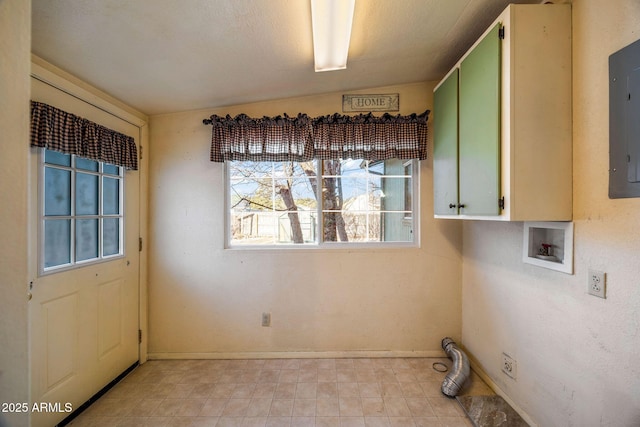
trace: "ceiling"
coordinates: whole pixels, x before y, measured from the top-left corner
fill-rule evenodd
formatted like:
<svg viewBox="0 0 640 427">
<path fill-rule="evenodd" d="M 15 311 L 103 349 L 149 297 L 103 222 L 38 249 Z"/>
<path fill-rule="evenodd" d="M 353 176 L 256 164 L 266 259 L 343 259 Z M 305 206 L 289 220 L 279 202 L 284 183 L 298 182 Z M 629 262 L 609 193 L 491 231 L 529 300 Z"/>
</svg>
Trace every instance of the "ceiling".
<svg viewBox="0 0 640 427">
<path fill-rule="evenodd" d="M 34 54 L 149 115 L 226 106 L 275 99 L 440 79 L 509 3 L 540 3 L 540 1 L 476 0 L 356 0 L 347 70 L 314 73 L 310 3 L 306 0 L 32 0 L 32 50 Z"/>
</svg>

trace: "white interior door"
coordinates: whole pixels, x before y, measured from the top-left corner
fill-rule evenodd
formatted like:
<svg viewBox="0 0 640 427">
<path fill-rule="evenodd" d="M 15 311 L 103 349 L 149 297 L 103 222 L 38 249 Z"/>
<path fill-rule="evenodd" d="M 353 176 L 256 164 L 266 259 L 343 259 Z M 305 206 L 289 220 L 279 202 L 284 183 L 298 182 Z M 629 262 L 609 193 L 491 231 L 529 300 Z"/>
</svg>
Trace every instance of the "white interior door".
<svg viewBox="0 0 640 427">
<path fill-rule="evenodd" d="M 32 285 L 29 309 L 30 325 L 31 404 L 54 403 L 47 410 L 30 414 L 32 426 L 51 426 L 68 416 L 70 406 L 74 410 L 138 360 L 139 300 L 139 172 L 110 167 L 94 170 L 77 159 L 66 166 L 64 158 L 46 170 L 43 165 L 44 149 L 31 148 L 31 201 L 30 205 Z M 138 127 L 32 77 L 32 99 L 85 118 L 134 138 L 139 146 L 140 131 Z M 44 205 L 58 202 L 60 206 L 73 205 L 73 212 L 80 211 L 82 203 L 100 205 L 99 217 L 67 217 L 54 221 L 45 215 Z M 44 202 L 43 190 L 55 180 L 62 180 L 65 190 L 59 194 L 47 193 L 54 201 Z M 120 217 L 110 218 L 100 217 L 107 204 L 117 207 Z M 87 183 L 98 190 L 79 195 Z M 45 268 L 45 264 L 60 264 L 60 258 L 62 267 Z M 91 253 L 93 245 L 97 247 L 98 257 Z M 64 261 L 68 255 L 71 263 Z"/>
</svg>

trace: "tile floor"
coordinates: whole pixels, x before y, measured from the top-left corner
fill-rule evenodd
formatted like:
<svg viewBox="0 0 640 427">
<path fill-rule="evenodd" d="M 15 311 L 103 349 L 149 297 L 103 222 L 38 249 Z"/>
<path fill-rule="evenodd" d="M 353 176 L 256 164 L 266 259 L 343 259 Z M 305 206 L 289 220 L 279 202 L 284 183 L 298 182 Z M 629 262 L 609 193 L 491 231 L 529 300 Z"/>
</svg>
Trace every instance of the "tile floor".
<svg viewBox="0 0 640 427">
<path fill-rule="evenodd" d="M 154 426 L 279 427 L 391 427 L 472 426 L 457 401 L 441 395 L 440 388 L 445 374 L 433 369 L 433 362 L 442 362 L 451 367 L 451 360 L 435 358 L 381 358 L 377 359 L 283 359 L 251 360 L 172 360 L 150 361 L 138 367 L 100 399 L 68 425 L 75 426 Z M 477 375 L 472 374 L 462 395 L 484 395 L 493 393 Z"/>
</svg>

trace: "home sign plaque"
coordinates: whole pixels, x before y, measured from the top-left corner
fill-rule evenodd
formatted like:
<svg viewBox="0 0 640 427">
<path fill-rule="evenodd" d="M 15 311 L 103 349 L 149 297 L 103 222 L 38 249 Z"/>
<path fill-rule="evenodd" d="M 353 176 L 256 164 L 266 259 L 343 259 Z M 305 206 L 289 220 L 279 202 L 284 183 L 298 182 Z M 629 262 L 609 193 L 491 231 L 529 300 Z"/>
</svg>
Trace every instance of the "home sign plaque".
<svg viewBox="0 0 640 427">
<path fill-rule="evenodd" d="M 399 94 L 369 94 L 357 95 L 351 94 L 343 95 L 343 112 L 363 112 L 382 111 L 386 112 L 391 111 L 399 111 Z"/>
</svg>

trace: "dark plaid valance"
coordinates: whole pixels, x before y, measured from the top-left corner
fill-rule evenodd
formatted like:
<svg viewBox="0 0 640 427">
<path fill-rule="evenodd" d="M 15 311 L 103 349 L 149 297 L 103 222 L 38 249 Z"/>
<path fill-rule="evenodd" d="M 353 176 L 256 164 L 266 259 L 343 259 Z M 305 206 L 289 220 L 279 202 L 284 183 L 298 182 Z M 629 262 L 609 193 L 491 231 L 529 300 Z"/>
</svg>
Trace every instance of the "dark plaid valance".
<svg viewBox="0 0 640 427">
<path fill-rule="evenodd" d="M 108 163 L 134 170 L 138 170 L 137 157 L 137 148 L 133 138 L 72 114 L 43 103 L 31 101 L 31 145 L 45 148 L 90 159 Z"/>
<path fill-rule="evenodd" d="M 213 115 L 209 119 L 205 119 L 203 123 L 213 125 L 210 157 L 211 161 L 220 162 L 231 160 L 271 161 L 307 161 L 313 159 L 313 147 L 310 120 L 305 114 L 300 114 L 296 117 L 291 117 L 287 115 L 274 117 L 252 118 L 242 114 L 233 118 L 228 115 L 225 117 Z"/>
<path fill-rule="evenodd" d="M 429 110 L 419 115 L 415 114 L 407 116 L 394 116 L 387 114 L 377 118 L 370 113 L 354 116 L 348 116 L 336 114 L 317 118 L 313 120 L 314 158 L 326 160 L 345 158 L 373 160 L 383 160 L 392 158 L 403 159 L 416 159 L 423 160 L 427 158 L 427 122 Z"/>
<path fill-rule="evenodd" d="M 427 156 L 427 124 L 429 109 L 423 113 L 404 116 L 393 116 L 388 114 L 378 117 L 368 114 L 349 116 L 337 114 L 310 119 L 306 114 L 300 114 L 296 117 L 282 116 L 255 119 L 242 114 L 235 117 L 213 115 L 202 122 L 213 126 L 210 161 L 220 162 L 231 160 L 274 161 L 308 161 L 315 158 L 322 160 L 352 158 L 371 160 L 382 160 L 391 158 L 424 160 Z"/>
</svg>

